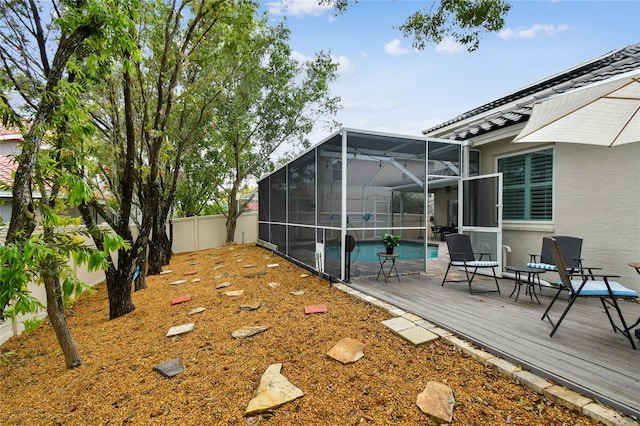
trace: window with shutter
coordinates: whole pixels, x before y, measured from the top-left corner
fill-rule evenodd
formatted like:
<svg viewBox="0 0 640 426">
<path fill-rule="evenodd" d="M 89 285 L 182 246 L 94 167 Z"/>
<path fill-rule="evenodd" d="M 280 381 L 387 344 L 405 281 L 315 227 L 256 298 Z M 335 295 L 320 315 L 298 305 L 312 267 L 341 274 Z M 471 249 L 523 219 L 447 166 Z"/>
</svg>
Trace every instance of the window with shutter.
<svg viewBox="0 0 640 426">
<path fill-rule="evenodd" d="M 498 171 L 503 173 L 503 220 L 551 221 L 553 217 L 553 152 L 552 148 L 498 159 Z"/>
</svg>

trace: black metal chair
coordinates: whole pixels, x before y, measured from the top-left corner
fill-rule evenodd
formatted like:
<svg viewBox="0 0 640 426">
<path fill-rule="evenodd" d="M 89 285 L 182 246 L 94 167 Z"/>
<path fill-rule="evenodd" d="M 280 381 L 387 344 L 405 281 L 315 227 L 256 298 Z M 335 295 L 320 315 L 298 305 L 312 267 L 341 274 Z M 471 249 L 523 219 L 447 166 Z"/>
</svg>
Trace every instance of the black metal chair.
<svg viewBox="0 0 640 426">
<path fill-rule="evenodd" d="M 556 241 L 566 265 L 571 270 L 582 270 L 582 263 L 581 252 L 583 239 L 569 236 L 553 236 L 552 238 Z M 557 270 L 550 246 L 547 238 L 543 238 L 541 253 L 540 255 L 534 254 L 530 254 L 530 261 L 526 266 L 552 271 Z"/>
<path fill-rule="evenodd" d="M 500 290 L 495 270 L 500 264 L 496 261 L 492 261 L 490 253 L 480 253 L 480 257 L 477 261 L 476 259 L 469 236 L 464 234 L 449 234 L 445 236 L 449 254 L 450 260 L 441 285 L 444 286 L 449 271 L 451 266 L 464 267 L 469 287 L 470 293 L 474 294 L 471 284 L 479 268 L 491 268 L 496 285 L 497 290 L 481 291 L 475 293 L 496 292 L 500 293 Z M 482 260 L 487 254 L 490 260 Z M 473 268 L 471 277 L 468 269 Z"/>
<path fill-rule="evenodd" d="M 634 350 L 636 346 L 632 338 L 630 329 L 627 325 L 617 301 L 620 298 L 638 298 L 638 293 L 618 283 L 608 279 L 619 277 L 612 275 L 596 275 L 592 273 L 576 272 L 569 272 L 566 265 L 558 243 L 553 237 L 545 238 L 549 245 L 560 279 L 557 293 L 545 311 L 541 319 L 547 319 L 553 327 L 550 337 L 554 335 L 576 300 L 580 297 L 596 297 L 600 300 L 614 332 L 621 332 L 629 341 Z M 549 315 L 549 312 L 559 296 L 564 291 L 568 291 L 570 295 L 569 303 L 555 324 Z M 610 307 L 614 309 L 621 323 L 616 325 L 610 311 Z M 576 280 L 572 278 L 577 276 L 581 279 Z"/>
</svg>

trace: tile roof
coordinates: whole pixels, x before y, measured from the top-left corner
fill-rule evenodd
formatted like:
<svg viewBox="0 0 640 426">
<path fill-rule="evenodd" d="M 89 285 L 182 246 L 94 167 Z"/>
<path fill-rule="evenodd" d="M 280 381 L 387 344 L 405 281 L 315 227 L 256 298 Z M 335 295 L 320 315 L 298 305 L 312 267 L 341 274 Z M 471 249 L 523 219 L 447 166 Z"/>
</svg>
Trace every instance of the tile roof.
<svg viewBox="0 0 640 426">
<path fill-rule="evenodd" d="M 22 136 L 19 129 L 15 127 L 11 128 L 8 128 L 4 127 L 0 122 L 0 142 L 3 140 L 10 140 L 14 139 L 18 140 L 22 140 Z"/>
<path fill-rule="evenodd" d="M 13 180 L 12 173 L 17 169 L 18 163 L 14 161 L 14 159 L 10 157 L 4 155 L 0 155 L 0 181 L 8 185 L 13 185 Z"/>
<path fill-rule="evenodd" d="M 450 126 L 456 127 L 450 133 L 440 137 L 461 140 L 467 139 L 528 120 L 535 102 L 553 95 L 591 84 L 598 81 L 605 80 L 613 76 L 635 70 L 640 68 L 640 42 L 621 49 L 615 50 L 540 81 L 524 87 L 512 93 L 459 115 L 448 121 L 421 132 L 426 135 L 436 132 L 440 133 Z M 460 127 L 454 126 L 464 121 L 470 122 Z"/>
</svg>

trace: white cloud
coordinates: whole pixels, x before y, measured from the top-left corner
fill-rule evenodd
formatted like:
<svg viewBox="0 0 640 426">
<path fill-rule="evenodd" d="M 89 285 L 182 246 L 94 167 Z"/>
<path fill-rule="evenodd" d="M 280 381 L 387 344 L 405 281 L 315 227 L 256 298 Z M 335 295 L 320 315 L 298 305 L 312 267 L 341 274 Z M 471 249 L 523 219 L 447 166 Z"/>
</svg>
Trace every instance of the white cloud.
<svg viewBox="0 0 640 426">
<path fill-rule="evenodd" d="M 326 5 L 319 5 L 317 1 L 307 0 L 280 0 L 267 3 L 267 9 L 269 13 L 275 16 L 283 16 L 283 15 L 300 17 L 307 16 L 320 16 L 332 9 L 332 6 Z"/>
<path fill-rule="evenodd" d="M 464 46 L 456 41 L 450 37 L 445 37 L 442 42 L 437 45 L 435 49 L 437 52 L 441 52 L 451 54 L 457 53 L 464 50 Z"/>
<path fill-rule="evenodd" d="M 348 57 L 341 55 L 336 57 L 332 55 L 332 61 L 338 63 L 338 74 L 341 76 L 347 76 L 353 74 L 355 70 L 354 64 L 350 61 Z"/>
<path fill-rule="evenodd" d="M 291 53 L 291 57 L 295 60 L 303 63 L 309 61 L 313 59 L 314 58 L 305 55 L 297 51 L 293 50 Z"/>
<path fill-rule="evenodd" d="M 549 24 L 535 24 L 528 28 L 519 28 L 515 29 L 508 28 L 500 31 L 499 36 L 503 39 L 523 38 L 532 39 L 536 37 L 539 33 L 543 33 L 550 37 L 551 37 L 561 32 L 567 31 L 570 27 L 566 24 L 555 25 Z"/>
<path fill-rule="evenodd" d="M 392 56 L 398 56 L 409 53 L 409 49 L 405 48 L 401 46 L 401 42 L 399 39 L 395 39 L 385 45 L 384 51 L 388 54 Z"/>
</svg>

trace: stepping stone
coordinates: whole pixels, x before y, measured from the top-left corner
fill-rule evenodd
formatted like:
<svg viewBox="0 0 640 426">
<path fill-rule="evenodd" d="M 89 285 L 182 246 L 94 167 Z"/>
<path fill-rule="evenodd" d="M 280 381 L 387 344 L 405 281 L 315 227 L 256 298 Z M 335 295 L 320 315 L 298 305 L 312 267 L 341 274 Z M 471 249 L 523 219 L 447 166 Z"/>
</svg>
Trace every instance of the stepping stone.
<svg viewBox="0 0 640 426">
<path fill-rule="evenodd" d="M 244 290 L 238 290 L 234 291 L 230 291 L 223 293 L 227 296 L 234 297 L 241 296 L 244 294 Z"/>
<path fill-rule="evenodd" d="M 168 284 L 173 285 L 179 285 L 187 282 L 187 280 L 178 280 L 176 281 L 171 282 Z"/>
<path fill-rule="evenodd" d="M 301 390 L 289 382 L 287 378 L 281 374 L 282 363 L 269 365 L 262 377 L 255 396 L 250 401 L 245 411 L 245 416 L 264 412 L 274 409 L 303 396 L 304 394 Z"/>
<path fill-rule="evenodd" d="M 177 326 L 171 327 L 167 333 L 166 336 L 167 337 L 183 334 L 193 331 L 195 324 L 196 323 L 186 323 L 188 324 L 184 324 Z"/>
<path fill-rule="evenodd" d="M 308 274 L 302 274 L 301 273 L 300 278 L 305 278 L 311 276 Z"/>
<path fill-rule="evenodd" d="M 192 315 L 204 312 L 207 309 L 203 307 L 198 307 L 191 310 L 191 311 L 186 314 L 188 315 Z"/>
<path fill-rule="evenodd" d="M 393 331 L 396 332 L 416 326 L 414 325 L 416 324 L 402 317 L 395 317 L 388 320 L 382 321 L 382 324 Z"/>
<path fill-rule="evenodd" d="M 244 278 L 255 278 L 264 275 L 268 274 L 267 273 L 266 271 L 260 271 L 262 272 L 258 272 L 251 274 L 244 275 Z"/>
<path fill-rule="evenodd" d="M 193 275 L 194 275 L 198 272 L 195 270 L 190 270 L 192 271 L 188 271 L 183 274 L 184 276 Z"/>
<path fill-rule="evenodd" d="M 263 255 L 264 260 L 265 259 L 269 259 L 271 257 L 267 255 Z"/>
<path fill-rule="evenodd" d="M 235 261 L 239 263 L 243 261 L 242 259 L 238 259 L 238 260 Z"/>
<path fill-rule="evenodd" d="M 201 281 L 201 279 L 199 278 L 195 278 L 191 280 L 191 283 L 197 283 Z"/>
<path fill-rule="evenodd" d="M 267 264 L 266 267 L 269 268 L 275 268 L 281 266 L 277 263 L 272 263 L 274 264 Z"/>
<path fill-rule="evenodd" d="M 164 275 L 169 274 L 173 272 L 172 270 L 164 270 L 166 271 L 162 271 L 161 270 L 160 275 Z"/>
<path fill-rule="evenodd" d="M 216 266 L 212 269 L 214 270 L 218 270 L 224 268 L 224 266 L 222 265 L 218 265 L 220 266 Z"/>
<path fill-rule="evenodd" d="M 439 336 L 432 332 L 422 327 L 418 326 L 415 326 L 410 328 L 399 331 L 396 333 L 411 343 L 415 346 L 432 342 L 439 339 Z"/>
<path fill-rule="evenodd" d="M 171 378 L 183 372 L 183 367 L 181 362 L 181 358 L 177 358 L 158 364 L 152 369 L 167 378 Z"/>
<path fill-rule="evenodd" d="M 194 266 L 199 264 L 200 262 L 198 261 L 194 261 L 196 262 L 191 262 L 187 264 L 190 266 Z"/>
<path fill-rule="evenodd" d="M 241 310 L 250 311 L 256 310 L 260 308 L 261 304 L 261 302 L 254 302 L 252 303 L 239 305 L 239 306 Z"/>
<path fill-rule="evenodd" d="M 298 291 L 294 291 L 290 292 L 291 295 L 298 296 L 306 294 L 304 290 L 296 290 Z"/>
<path fill-rule="evenodd" d="M 239 339 L 249 337 L 265 331 L 271 327 L 269 326 L 244 326 L 240 328 L 235 330 L 231 334 L 233 338 Z"/>
<path fill-rule="evenodd" d="M 214 288 L 218 289 L 227 288 L 231 286 L 231 283 L 229 282 L 224 282 L 219 284 Z"/>
<path fill-rule="evenodd" d="M 364 356 L 364 344 L 361 342 L 351 338 L 342 338 L 327 354 L 328 356 L 344 364 L 355 362 Z"/>
<path fill-rule="evenodd" d="M 449 423 L 452 421 L 453 409 L 455 402 L 453 391 L 447 386 L 437 382 L 429 381 L 424 389 L 417 397 L 416 403 L 422 412 L 430 416 L 440 423 Z"/>
<path fill-rule="evenodd" d="M 191 296 L 189 295 L 184 295 L 179 297 L 178 297 L 171 300 L 171 305 L 175 305 L 183 303 L 191 300 Z"/>
<path fill-rule="evenodd" d="M 267 284 L 268 287 L 272 289 L 275 289 L 280 287 L 279 283 L 275 282 L 271 282 Z"/>
<path fill-rule="evenodd" d="M 244 264 L 244 268 L 253 268 L 257 266 L 258 265 L 252 264 L 246 264 L 245 266 Z"/>
<path fill-rule="evenodd" d="M 305 315 L 311 314 L 322 313 L 326 313 L 327 311 L 327 306 L 323 304 L 318 304 L 320 305 L 312 305 L 306 306 L 304 307 L 304 311 Z"/>
<path fill-rule="evenodd" d="M 229 273 L 225 273 L 223 274 L 222 274 L 214 276 L 214 279 L 219 279 L 224 278 L 230 276 L 230 274 Z"/>
</svg>

